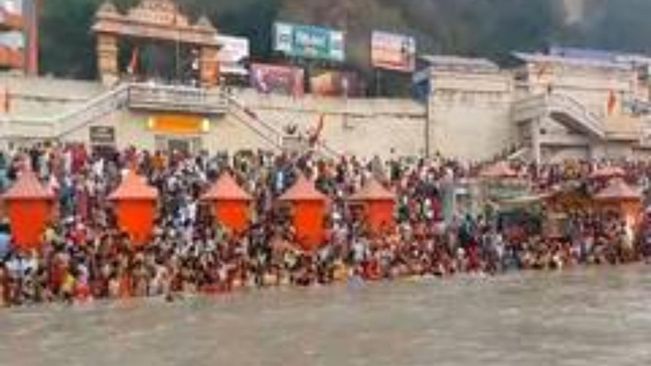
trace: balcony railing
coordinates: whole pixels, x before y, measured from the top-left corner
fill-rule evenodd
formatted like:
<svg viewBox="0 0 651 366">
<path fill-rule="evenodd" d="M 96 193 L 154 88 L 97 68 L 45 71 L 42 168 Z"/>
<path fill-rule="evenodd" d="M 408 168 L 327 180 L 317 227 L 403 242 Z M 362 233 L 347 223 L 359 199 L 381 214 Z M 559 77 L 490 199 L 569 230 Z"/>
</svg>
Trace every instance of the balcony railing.
<svg viewBox="0 0 651 366">
<path fill-rule="evenodd" d="M 135 109 L 192 113 L 205 114 L 223 114 L 227 112 L 227 102 L 220 90 L 211 90 L 182 86 L 176 86 L 149 84 L 129 84 L 128 103 L 129 108 Z"/>
</svg>

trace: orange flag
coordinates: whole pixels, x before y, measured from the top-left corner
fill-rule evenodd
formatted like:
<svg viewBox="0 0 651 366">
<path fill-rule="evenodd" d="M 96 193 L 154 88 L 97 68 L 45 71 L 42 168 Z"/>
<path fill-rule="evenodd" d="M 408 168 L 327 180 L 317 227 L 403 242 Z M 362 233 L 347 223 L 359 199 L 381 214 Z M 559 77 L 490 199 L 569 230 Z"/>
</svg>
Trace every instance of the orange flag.
<svg viewBox="0 0 651 366">
<path fill-rule="evenodd" d="M 1 92 L 0 90 L 0 110 L 4 113 L 9 113 L 10 109 L 10 95 L 9 88 L 5 86 Z"/>
<path fill-rule="evenodd" d="M 324 126 L 325 119 L 325 115 L 321 114 L 317 127 L 314 132 L 310 137 L 309 142 L 310 145 L 313 146 L 318 142 L 322 133 Z"/>
<path fill-rule="evenodd" d="M 611 90 L 608 97 L 607 106 L 608 114 L 611 115 L 615 112 L 615 109 L 617 105 L 617 98 L 614 91 L 612 90 Z"/>
<path fill-rule="evenodd" d="M 129 75 L 135 75 L 137 70 L 139 57 L 139 48 L 135 46 L 132 52 L 131 59 L 128 66 L 127 71 Z"/>
</svg>

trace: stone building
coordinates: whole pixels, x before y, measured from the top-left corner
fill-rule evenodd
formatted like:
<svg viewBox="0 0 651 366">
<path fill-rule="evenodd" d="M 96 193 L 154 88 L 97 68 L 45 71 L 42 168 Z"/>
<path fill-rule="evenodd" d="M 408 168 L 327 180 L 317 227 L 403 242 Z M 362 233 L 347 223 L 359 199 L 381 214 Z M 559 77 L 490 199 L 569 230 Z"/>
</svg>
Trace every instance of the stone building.
<svg viewBox="0 0 651 366">
<path fill-rule="evenodd" d="M 420 68 L 414 75 L 414 84 L 427 91 L 422 99 L 384 99 L 320 97 L 312 95 L 301 97 L 261 94 L 250 89 L 236 89 L 216 84 L 218 69 L 215 57 L 218 30 L 203 17 L 193 22 L 182 15 L 170 0 L 145 0 L 124 15 L 108 3 L 99 9 L 94 30 L 97 36 L 98 81 L 82 81 L 0 74 L 0 91 L 5 91 L 0 122 L 0 146 L 22 145 L 45 140 L 86 143 L 96 148 L 136 146 L 151 150 L 225 151 L 265 149 L 290 150 L 306 148 L 306 142 L 323 117 L 323 128 L 316 149 L 326 155 L 352 154 L 369 157 L 414 156 L 439 153 L 445 156 L 474 161 L 508 157 L 544 161 L 572 158 L 587 159 L 608 157 L 644 158 L 651 152 L 648 114 L 651 110 L 649 83 L 650 59 L 643 56 L 563 48 L 552 49 L 545 53 L 513 53 L 517 66 L 505 70 L 489 60 L 440 55 L 421 57 Z M 198 82 L 193 85 L 178 85 L 152 80 L 136 80 L 116 59 L 119 37 L 181 42 L 198 51 Z"/>
</svg>

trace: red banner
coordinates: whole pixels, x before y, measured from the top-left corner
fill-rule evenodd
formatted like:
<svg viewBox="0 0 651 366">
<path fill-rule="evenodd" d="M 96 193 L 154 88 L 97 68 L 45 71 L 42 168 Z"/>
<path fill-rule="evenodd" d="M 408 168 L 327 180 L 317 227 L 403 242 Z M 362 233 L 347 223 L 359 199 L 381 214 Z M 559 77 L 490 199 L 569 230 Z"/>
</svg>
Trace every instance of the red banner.
<svg viewBox="0 0 651 366">
<path fill-rule="evenodd" d="M 250 81 L 252 86 L 262 93 L 273 93 L 297 96 L 302 96 L 304 93 L 304 70 L 296 67 L 279 65 L 263 64 L 251 64 Z"/>
</svg>

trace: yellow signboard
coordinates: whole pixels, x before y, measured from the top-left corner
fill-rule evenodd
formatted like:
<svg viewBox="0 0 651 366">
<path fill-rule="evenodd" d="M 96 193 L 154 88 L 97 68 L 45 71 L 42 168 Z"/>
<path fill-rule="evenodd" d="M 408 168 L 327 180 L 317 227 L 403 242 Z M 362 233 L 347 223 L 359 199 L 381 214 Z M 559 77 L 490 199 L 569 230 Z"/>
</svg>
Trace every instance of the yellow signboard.
<svg viewBox="0 0 651 366">
<path fill-rule="evenodd" d="M 181 135 L 191 135 L 209 132 L 210 126 L 210 121 L 198 115 L 178 114 L 158 114 L 160 115 L 151 116 L 148 121 L 148 127 L 151 131 L 164 134 Z"/>
</svg>

